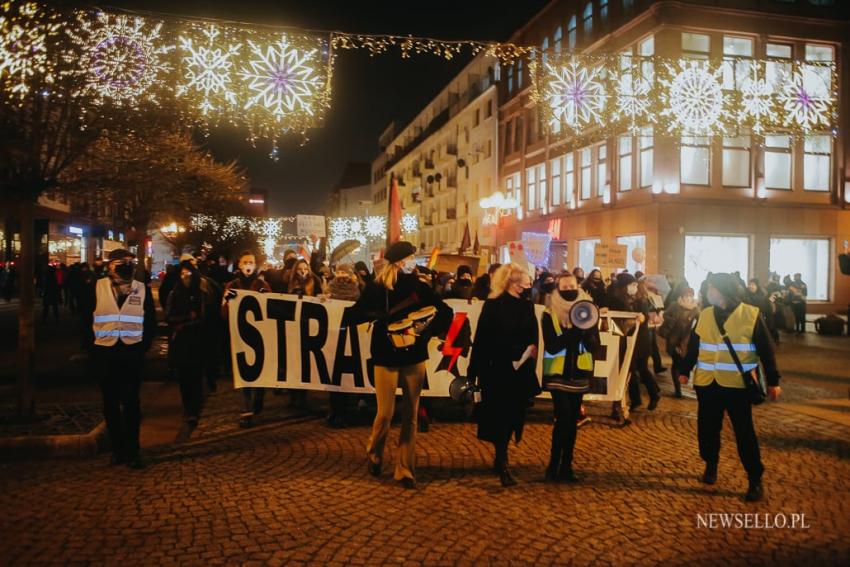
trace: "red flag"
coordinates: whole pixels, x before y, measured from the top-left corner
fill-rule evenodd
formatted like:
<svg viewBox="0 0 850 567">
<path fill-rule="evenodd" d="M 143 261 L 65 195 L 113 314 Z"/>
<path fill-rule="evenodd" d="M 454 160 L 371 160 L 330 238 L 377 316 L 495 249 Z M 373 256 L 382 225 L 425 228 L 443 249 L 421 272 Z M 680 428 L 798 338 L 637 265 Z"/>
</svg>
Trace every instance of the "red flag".
<svg viewBox="0 0 850 567">
<path fill-rule="evenodd" d="M 468 223 L 466 223 L 463 235 L 461 245 L 460 243 L 459 253 L 463 254 L 463 252 L 471 247 L 471 243 L 469 227 Z"/>
<path fill-rule="evenodd" d="M 401 220 L 402 216 L 401 205 L 398 193 L 398 188 L 397 179 L 394 173 L 391 174 L 390 189 L 388 204 L 387 235 L 387 249 L 392 244 L 401 240 Z"/>
</svg>

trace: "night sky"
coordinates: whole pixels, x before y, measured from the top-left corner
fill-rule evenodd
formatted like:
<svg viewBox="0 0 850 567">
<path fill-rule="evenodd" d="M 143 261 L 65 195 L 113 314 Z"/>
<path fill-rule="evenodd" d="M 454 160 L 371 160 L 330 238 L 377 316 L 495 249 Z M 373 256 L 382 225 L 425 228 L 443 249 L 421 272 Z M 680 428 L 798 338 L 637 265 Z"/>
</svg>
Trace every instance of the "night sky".
<svg viewBox="0 0 850 567">
<path fill-rule="evenodd" d="M 265 143 L 253 148 L 245 141 L 245 132 L 236 130 L 216 130 L 208 141 L 213 153 L 222 160 L 236 159 L 246 169 L 254 187 L 266 189 L 270 192 L 270 214 L 277 215 L 323 212 L 328 195 L 348 161 L 372 161 L 377 153 L 377 138 L 392 120 L 406 125 L 471 59 L 467 56 L 450 61 L 430 55 L 420 55 L 403 61 L 397 51 L 372 58 L 365 50 L 341 51 L 336 60 L 333 81 L 333 99 L 324 128 L 311 130 L 308 145 L 300 147 L 300 138 L 283 139 L 279 161 L 275 162 L 268 157 L 270 147 Z M 494 0 L 469 0 L 408 2 L 370 1 L 195 0 L 187 1 L 137 0 L 115 0 L 99 5 L 106 9 L 110 6 L 184 15 L 293 26 L 310 29 L 368 33 L 408 34 L 446 39 L 505 40 L 545 5 L 549 0 L 529 0 L 510 4 L 510 11 L 503 11 Z"/>
</svg>

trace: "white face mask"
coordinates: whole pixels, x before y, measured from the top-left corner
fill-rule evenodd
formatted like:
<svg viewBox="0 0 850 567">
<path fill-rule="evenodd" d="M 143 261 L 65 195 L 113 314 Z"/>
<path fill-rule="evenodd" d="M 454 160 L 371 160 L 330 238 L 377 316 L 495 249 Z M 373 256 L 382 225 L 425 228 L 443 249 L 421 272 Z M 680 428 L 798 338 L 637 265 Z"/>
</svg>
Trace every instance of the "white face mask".
<svg viewBox="0 0 850 567">
<path fill-rule="evenodd" d="M 717 307 L 721 307 L 723 302 L 723 297 L 720 293 L 714 292 L 707 292 L 707 300 L 710 305 Z"/>
<path fill-rule="evenodd" d="M 627 291 L 628 295 L 632 296 L 636 295 L 636 294 L 638 290 L 638 286 L 636 283 L 632 283 L 627 286 Z"/>
<path fill-rule="evenodd" d="M 404 273 L 409 274 L 413 273 L 417 266 L 415 258 L 409 258 L 404 261 L 401 268 Z"/>
</svg>

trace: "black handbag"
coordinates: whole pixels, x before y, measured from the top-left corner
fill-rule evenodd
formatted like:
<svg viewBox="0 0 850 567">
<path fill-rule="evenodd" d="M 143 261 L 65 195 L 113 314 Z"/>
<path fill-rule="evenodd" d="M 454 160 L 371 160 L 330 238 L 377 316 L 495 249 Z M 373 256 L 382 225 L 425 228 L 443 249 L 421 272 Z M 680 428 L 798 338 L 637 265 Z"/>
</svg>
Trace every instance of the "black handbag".
<svg viewBox="0 0 850 567">
<path fill-rule="evenodd" d="M 742 377 L 752 405 L 761 405 L 766 399 L 766 393 L 759 377 L 758 368 L 745 371 L 730 340 L 726 334 L 724 327 L 718 324 L 723 340 L 726 345 L 735 364 Z"/>
</svg>

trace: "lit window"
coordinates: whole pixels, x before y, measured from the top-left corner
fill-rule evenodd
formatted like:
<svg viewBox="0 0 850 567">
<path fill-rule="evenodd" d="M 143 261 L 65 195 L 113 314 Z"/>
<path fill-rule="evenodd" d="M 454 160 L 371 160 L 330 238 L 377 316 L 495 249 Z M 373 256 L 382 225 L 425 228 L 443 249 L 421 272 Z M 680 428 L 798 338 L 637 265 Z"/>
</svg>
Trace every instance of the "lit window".
<svg viewBox="0 0 850 567">
<path fill-rule="evenodd" d="M 600 22 L 604 25 L 607 20 L 608 12 L 608 0 L 600 0 Z"/>
<path fill-rule="evenodd" d="M 550 161 L 551 173 L 551 183 L 552 205 L 557 206 L 561 204 L 561 158 L 559 157 Z"/>
<path fill-rule="evenodd" d="M 681 43 L 683 56 L 692 58 L 707 59 L 710 52 L 710 35 L 682 32 Z"/>
<path fill-rule="evenodd" d="M 574 49 L 576 45 L 577 33 L 577 20 L 575 14 L 570 19 L 568 25 L 568 46 L 570 50 Z"/>
<path fill-rule="evenodd" d="M 626 268 L 628 272 L 633 274 L 639 271 L 645 271 L 645 263 L 635 261 L 633 257 L 633 251 L 639 248 L 645 251 L 646 247 L 646 236 L 642 234 L 638 235 L 624 236 L 617 237 L 617 244 L 622 245 L 626 245 L 627 249 L 626 256 Z"/>
<path fill-rule="evenodd" d="M 633 8 L 634 0 L 623 0 L 622 3 L 623 8 L 623 12 L 626 13 L 630 12 Z"/>
<path fill-rule="evenodd" d="M 585 6 L 583 13 L 583 33 L 586 38 L 592 33 L 593 23 L 593 2 L 588 2 Z"/>
<path fill-rule="evenodd" d="M 574 170 L 574 154 L 571 152 L 565 155 L 564 180 L 564 199 L 566 204 L 574 206 L 575 200 L 575 190 L 574 183 L 575 185 Z"/>
<path fill-rule="evenodd" d="M 508 92 L 511 93 L 513 92 L 514 82 L 514 66 L 509 66 L 507 72 L 507 78 Z"/>
<path fill-rule="evenodd" d="M 811 62 L 826 63 L 830 63 L 834 61 L 834 51 L 833 47 L 826 45 L 820 45 L 807 43 L 805 46 L 805 60 Z M 808 66 L 823 80 L 824 85 L 810 85 L 806 88 L 807 92 L 815 93 L 819 96 L 824 96 L 828 93 L 823 91 L 831 90 L 832 80 L 832 72 L 831 65 L 816 64 Z"/>
<path fill-rule="evenodd" d="M 560 53 L 561 51 L 563 31 L 562 27 L 558 26 L 554 33 L 554 49 L 556 53 Z"/>
<path fill-rule="evenodd" d="M 770 189 L 791 190 L 792 168 L 791 141 L 789 135 L 765 135 L 764 162 L 765 188 Z"/>
<path fill-rule="evenodd" d="M 650 127 L 641 128 L 639 139 L 640 156 L 640 187 L 651 187 L 653 180 L 653 170 L 654 156 L 653 148 L 654 142 L 653 129 Z"/>
<path fill-rule="evenodd" d="M 595 249 L 598 244 L 601 244 L 601 239 L 596 238 L 592 239 L 584 239 L 578 241 L 578 266 L 582 268 L 588 274 L 595 266 L 594 262 L 595 258 Z"/>
<path fill-rule="evenodd" d="M 607 180 L 607 144 L 602 144 L 597 147 L 597 160 L 596 191 L 597 196 L 602 197 L 604 193 Z"/>
<path fill-rule="evenodd" d="M 581 160 L 581 185 L 580 189 L 581 193 L 581 199 L 584 200 L 591 198 L 591 182 L 592 172 L 591 168 L 592 160 L 591 148 L 585 148 L 580 150 Z"/>
<path fill-rule="evenodd" d="M 547 65 L 548 61 L 549 37 L 545 37 L 541 45 L 542 57 L 542 61 L 543 65 Z"/>
<path fill-rule="evenodd" d="M 804 137 L 804 161 L 803 165 L 804 181 L 804 189 L 812 191 L 830 191 L 832 141 L 829 135 L 813 135 Z"/>
<path fill-rule="evenodd" d="M 723 52 L 724 56 L 723 79 L 723 88 L 728 89 L 740 89 L 744 82 L 748 77 L 750 73 L 752 63 L 751 59 L 753 55 L 753 40 L 749 38 L 727 36 L 723 36 Z"/>
<path fill-rule="evenodd" d="M 770 238 L 769 271 L 779 275 L 781 280 L 788 275 L 793 279 L 795 274 L 800 273 L 802 282 L 807 286 L 807 299 L 825 301 L 829 300 L 830 254 L 830 240 L 824 239 Z"/>
<path fill-rule="evenodd" d="M 641 73 L 644 79 L 651 83 L 653 82 L 654 74 L 653 60 L 651 59 L 654 54 L 654 36 L 651 35 L 640 42 L 638 46 L 638 54 L 641 59 Z"/>
<path fill-rule="evenodd" d="M 546 213 L 547 211 L 547 186 L 546 163 L 544 162 L 538 166 L 537 177 L 537 187 L 539 207 Z"/>
<path fill-rule="evenodd" d="M 531 211 L 537 209 L 536 190 L 536 167 L 531 167 L 526 169 L 526 210 Z"/>
<path fill-rule="evenodd" d="M 751 142 L 749 136 L 738 136 L 740 137 L 723 138 L 722 163 L 722 185 L 728 187 L 750 187 L 750 146 Z"/>
<path fill-rule="evenodd" d="M 709 185 L 710 145 L 710 138 L 706 137 L 694 137 L 682 136 L 680 155 L 680 182 L 683 184 Z"/>
<path fill-rule="evenodd" d="M 619 157 L 618 168 L 619 191 L 627 191 L 632 189 L 632 136 L 620 136 L 618 140 L 618 153 Z"/>
<path fill-rule="evenodd" d="M 786 77 L 791 71 L 792 46 L 787 44 L 766 43 L 766 55 L 768 59 L 766 62 L 765 75 L 766 80 L 771 87 L 773 91 L 780 91 L 784 82 Z"/>
<path fill-rule="evenodd" d="M 522 88 L 523 80 L 523 60 L 518 58 L 517 63 L 517 71 L 516 75 L 517 79 L 517 88 L 520 89 Z"/>
<path fill-rule="evenodd" d="M 685 235 L 685 262 L 684 270 L 685 278 L 693 289 L 699 289 L 709 273 L 733 273 L 738 272 L 743 280 L 747 281 L 749 277 L 750 254 L 750 241 L 748 237 L 742 236 Z"/>
</svg>

